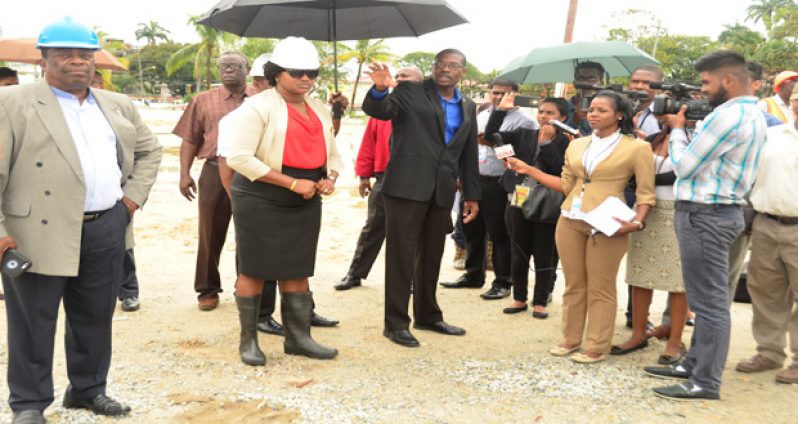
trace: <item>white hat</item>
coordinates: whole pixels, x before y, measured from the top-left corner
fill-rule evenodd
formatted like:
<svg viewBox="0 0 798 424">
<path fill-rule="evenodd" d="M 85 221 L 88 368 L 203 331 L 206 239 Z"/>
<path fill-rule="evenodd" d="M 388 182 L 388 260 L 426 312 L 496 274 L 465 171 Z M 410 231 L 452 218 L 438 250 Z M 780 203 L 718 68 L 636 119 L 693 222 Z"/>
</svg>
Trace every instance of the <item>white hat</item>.
<svg viewBox="0 0 798 424">
<path fill-rule="evenodd" d="M 279 66 L 286 69 L 298 69 L 309 70 L 318 69 L 320 66 L 317 50 L 313 44 L 304 38 L 290 36 L 279 42 L 274 49 L 270 61 Z"/>
<path fill-rule="evenodd" d="M 249 72 L 249 76 L 254 77 L 264 77 L 264 65 L 269 61 L 272 56 L 272 53 L 264 53 L 257 57 L 254 62 Z"/>
</svg>

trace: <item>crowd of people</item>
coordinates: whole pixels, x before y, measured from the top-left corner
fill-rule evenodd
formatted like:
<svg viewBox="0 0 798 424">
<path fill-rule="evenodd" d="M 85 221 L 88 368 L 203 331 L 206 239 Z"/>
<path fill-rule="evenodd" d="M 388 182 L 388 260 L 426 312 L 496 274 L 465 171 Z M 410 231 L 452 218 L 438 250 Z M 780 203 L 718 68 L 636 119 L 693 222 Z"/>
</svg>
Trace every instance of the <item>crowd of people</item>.
<svg viewBox="0 0 798 424">
<path fill-rule="evenodd" d="M 619 90 L 580 90 L 571 98 L 541 98 L 534 121 L 517 105 L 518 82 L 498 78 L 489 85 L 489 102 L 480 106 L 457 89 L 466 69 L 466 55 L 455 48 L 437 53 L 432 69 L 402 68 L 393 73 L 386 64 L 372 63 L 368 72 L 373 83 L 361 107 L 370 116 L 355 165 L 361 197 L 368 197 L 368 212 L 349 269 L 334 289 L 344 291 L 362 286 L 385 243 L 384 337 L 405 348 L 422 345 L 409 328 L 462 337 L 467 331 L 444 320 L 436 288 L 483 288 L 490 268 L 495 277 L 483 300 L 512 299 L 502 312 L 547 319 L 560 263 L 563 271 L 562 336 L 548 353 L 588 365 L 648 347 L 651 336 L 668 340 L 656 366 L 644 367 L 650 376 L 684 380 L 678 384 L 653 388 L 656 395 L 677 400 L 718 400 L 730 342 L 730 305 L 749 249 L 748 280 L 758 354 L 735 365 L 736 371 L 748 373 L 779 369 L 774 378 L 780 383 L 798 383 L 798 200 L 798 72 L 784 71 L 774 79 L 774 96 L 761 101 L 753 94 L 762 87 L 762 67 L 733 51 L 721 50 L 704 55 L 695 64 L 702 86 L 691 94 L 707 101 L 713 110 L 701 120 L 687 120 L 685 105 L 676 113 L 657 113 L 653 83 L 666 79 L 659 67 L 645 64 L 632 72 L 628 89 L 636 91 L 636 103 Z M 43 411 L 54 401 L 52 370 L 55 328 L 62 299 L 67 322 L 65 347 L 69 381 L 62 405 L 112 416 L 129 415 L 130 407 L 105 395 L 111 356 L 112 317 L 118 298 L 126 312 L 139 309 L 131 221 L 146 201 L 161 160 L 160 146 L 127 97 L 104 90 L 102 76 L 94 71 L 94 52 L 100 48 L 96 32 L 67 18 L 44 28 L 39 39 L 45 78 L 19 86 L 14 72 L 0 67 L 0 92 L 0 210 L 0 251 L 5 252 L 3 282 L 8 322 L 8 382 L 14 423 L 43 423 Z M 199 241 L 194 282 L 200 311 L 214 311 L 222 291 L 219 262 L 231 217 L 237 234 L 235 300 L 239 315 L 241 362 L 260 367 L 268 362 L 258 342 L 258 332 L 284 336 L 284 353 L 319 359 L 334 359 L 339 351 L 313 340 L 311 326 L 336 326 L 339 322 L 318 315 L 309 280 L 314 275 L 324 196 L 333 195 L 343 164 L 334 141 L 341 123 L 329 106 L 346 110 L 349 100 L 337 93 L 326 103 L 310 95 L 322 64 L 312 42 L 290 36 L 253 62 L 236 50 L 222 53 L 217 62 L 222 86 L 196 95 L 172 132 L 181 138 L 179 194 L 198 203 Z M 614 345 L 618 273 L 624 256 L 630 294 L 627 315 L 630 338 Z M 465 273 L 454 282 L 438 281 L 447 234 L 455 232 L 463 251 Z M 573 80 L 601 86 L 608 76 L 601 64 L 585 60 L 575 66 Z M 629 213 L 628 218 L 611 217 L 612 231 L 588 223 L 592 212 L 616 201 Z M 660 327 L 648 322 L 653 290 L 668 292 L 669 301 Z M 33 265 L 25 272 L 9 272 L 8 251 Z M 683 341 L 684 326 L 695 321 L 689 348 Z M 204 160 L 196 183 L 190 172 L 194 159 Z M 273 317 L 279 287 L 282 324 Z M 784 369 L 787 333 L 793 362 Z M 534 287 L 529 298 L 529 272 L 534 270 Z"/>
</svg>

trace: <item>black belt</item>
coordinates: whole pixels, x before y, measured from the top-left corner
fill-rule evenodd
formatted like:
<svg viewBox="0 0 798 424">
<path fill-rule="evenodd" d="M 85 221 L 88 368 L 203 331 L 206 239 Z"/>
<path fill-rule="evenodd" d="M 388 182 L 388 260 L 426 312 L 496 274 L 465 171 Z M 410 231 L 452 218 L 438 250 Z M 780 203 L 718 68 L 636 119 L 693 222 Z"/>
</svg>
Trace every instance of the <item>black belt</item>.
<svg viewBox="0 0 798 424">
<path fill-rule="evenodd" d="M 112 208 L 109 209 L 101 211 L 89 212 L 84 212 L 83 218 L 83 222 L 85 223 L 94 221 L 98 219 L 103 215 L 110 211 Z"/>
<path fill-rule="evenodd" d="M 502 176 L 497 176 L 479 175 L 480 181 L 489 182 L 494 182 L 498 181 L 501 177 Z"/>
<path fill-rule="evenodd" d="M 774 215 L 767 213 L 763 213 L 763 215 L 782 224 L 787 225 L 798 225 L 798 217 L 785 217 Z"/>
<path fill-rule="evenodd" d="M 698 203 L 687 201 L 675 201 L 675 209 L 685 211 L 695 211 L 705 209 L 712 209 L 716 210 L 721 209 L 739 209 L 742 207 L 740 205 L 732 204 L 706 204 Z"/>
</svg>

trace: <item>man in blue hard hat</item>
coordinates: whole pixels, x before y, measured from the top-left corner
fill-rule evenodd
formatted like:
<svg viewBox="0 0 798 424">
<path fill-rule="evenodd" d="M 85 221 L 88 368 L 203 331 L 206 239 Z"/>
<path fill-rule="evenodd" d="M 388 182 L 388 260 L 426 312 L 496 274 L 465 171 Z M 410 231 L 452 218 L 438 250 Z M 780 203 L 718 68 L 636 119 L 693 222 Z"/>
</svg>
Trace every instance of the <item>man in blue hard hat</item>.
<svg viewBox="0 0 798 424">
<path fill-rule="evenodd" d="M 106 395 L 107 376 L 111 360 L 112 319 L 121 278 L 126 241 L 130 241 L 132 216 L 145 202 L 154 183 L 161 158 L 161 146 L 142 121 L 128 97 L 88 87 L 94 74 L 94 52 L 99 49 L 98 36 L 88 27 L 66 18 L 43 28 L 36 47 L 41 50 L 45 78 L 35 83 L 0 90 L 0 247 L 0 253 L 32 263 L 27 271 L 3 273 L 8 329 L 8 369 L 9 403 L 14 414 L 12 423 L 44 423 L 43 411 L 55 400 L 52 373 L 54 342 L 59 308 L 62 298 L 66 320 L 65 349 L 69 384 L 64 391 L 63 407 L 88 409 L 98 415 L 121 416 L 130 413 L 130 408 Z"/>
</svg>

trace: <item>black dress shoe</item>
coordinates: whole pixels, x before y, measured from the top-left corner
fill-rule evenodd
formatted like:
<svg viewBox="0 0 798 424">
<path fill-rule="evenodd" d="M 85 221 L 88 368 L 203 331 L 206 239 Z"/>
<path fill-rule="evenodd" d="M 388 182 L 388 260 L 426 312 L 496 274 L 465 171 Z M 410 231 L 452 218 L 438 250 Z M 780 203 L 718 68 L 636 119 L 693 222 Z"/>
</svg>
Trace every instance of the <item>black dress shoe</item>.
<svg viewBox="0 0 798 424">
<path fill-rule="evenodd" d="M 121 308 L 123 311 L 130 312 L 137 311 L 140 307 L 140 302 L 138 297 L 132 296 L 134 297 L 129 297 L 122 300 Z"/>
<path fill-rule="evenodd" d="M 679 364 L 672 364 L 674 365 L 662 366 L 650 366 L 644 367 L 645 373 L 653 377 L 669 379 L 688 379 L 692 375 Z"/>
<path fill-rule="evenodd" d="M 314 310 L 311 321 L 311 325 L 317 327 L 334 327 L 339 324 L 339 320 L 328 319 L 315 313 Z"/>
<path fill-rule="evenodd" d="M 510 295 L 510 290 L 506 288 L 498 286 L 499 287 L 495 286 L 483 293 L 479 296 L 486 300 L 495 300 L 504 298 Z"/>
<path fill-rule="evenodd" d="M 625 355 L 632 352 L 648 347 L 649 344 L 647 339 L 644 339 L 642 342 L 634 346 L 627 348 L 621 348 L 620 346 L 612 345 L 609 353 L 612 355 Z"/>
<path fill-rule="evenodd" d="M 386 329 L 382 332 L 384 336 L 395 343 L 407 347 L 418 347 L 421 345 L 416 338 L 407 330 L 390 330 Z"/>
<path fill-rule="evenodd" d="M 346 275 L 339 283 L 334 286 L 335 290 L 341 291 L 348 290 L 354 287 L 358 287 L 362 285 L 361 277 L 355 277 L 351 275 Z"/>
<path fill-rule="evenodd" d="M 653 389 L 654 393 L 658 396 L 674 400 L 684 401 L 703 400 L 719 400 L 720 398 L 719 393 L 710 392 L 702 388 L 697 387 L 691 381 L 686 381 L 675 385 L 657 388 Z"/>
<path fill-rule="evenodd" d="M 41 411 L 35 410 L 24 410 L 13 413 L 12 424 L 45 424 L 46 422 Z"/>
<path fill-rule="evenodd" d="M 532 314 L 533 317 L 539 319 L 544 319 L 548 318 L 549 314 L 550 313 L 546 312 L 533 311 Z"/>
<path fill-rule="evenodd" d="M 285 336 L 285 331 L 282 325 L 278 322 L 270 315 L 268 318 L 257 323 L 256 327 L 258 331 L 269 334 L 281 336 Z"/>
<path fill-rule="evenodd" d="M 484 281 L 480 282 L 469 280 L 465 274 L 453 282 L 441 282 L 440 285 L 447 288 L 480 288 L 484 286 Z"/>
<path fill-rule="evenodd" d="M 414 323 L 414 327 L 415 329 L 431 331 L 447 335 L 461 336 L 466 334 L 466 330 L 462 328 L 454 326 L 448 324 L 443 321 L 439 321 L 431 324 Z"/>
<path fill-rule="evenodd" d="M 528 306 L 525 304 L 521 307 L 507 307 L 503 309 L 503 313 L 508 314 L 514 314 L 522 312 L 528 310 Z"/>
<path fill-rule="evenodd" d="M 90 399 L 76 399 L 65 396 L 63 402 L 63 407 L 70 409 L 87 409 L 98 415 L 115 416 L 123 416 L 129 414 L 131 410 L 129 406 L 121 404 L 121 403 L 103 394 L 102 394 Z"/>
</svg>

